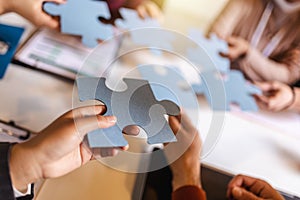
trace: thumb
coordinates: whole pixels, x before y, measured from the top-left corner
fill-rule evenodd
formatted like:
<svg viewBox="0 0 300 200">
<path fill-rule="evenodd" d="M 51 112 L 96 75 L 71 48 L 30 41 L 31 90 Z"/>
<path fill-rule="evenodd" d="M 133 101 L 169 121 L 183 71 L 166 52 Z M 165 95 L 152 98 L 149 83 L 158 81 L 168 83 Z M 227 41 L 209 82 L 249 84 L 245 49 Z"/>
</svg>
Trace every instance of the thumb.
<svg viewBox="0 0 300 200">
<path fill-rule="evenodd" d="M 239 200 L 259 200 L 261 199 L 257 197 L 257 196 L 250 192 L 242 188 L 238 187 L 234 187 L 232 190 L 232 197 L 233 195 L 234 199 Z"/>
<path fill-rule="evenodd" d="M 76 128 L 81 137 L 84 137 L 88 132 L 101 128 L 101 129 L 108 128 L 116 124 L 117 118 L 114 116 L 106 116 L 98 115 L 96 116 L 91 116 L 80 118 L 75 118 L 74 121 Z"/>
</svg>

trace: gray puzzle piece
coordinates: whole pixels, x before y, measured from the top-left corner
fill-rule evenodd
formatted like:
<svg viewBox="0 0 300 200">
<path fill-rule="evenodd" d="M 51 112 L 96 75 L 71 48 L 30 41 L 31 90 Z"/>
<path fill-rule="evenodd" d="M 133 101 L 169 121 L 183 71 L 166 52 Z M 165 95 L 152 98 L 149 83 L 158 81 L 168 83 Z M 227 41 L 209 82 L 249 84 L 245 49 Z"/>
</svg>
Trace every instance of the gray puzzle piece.
<svg viewBox="0 0 300 200">
<path fill-rule="evenodd" d="M 82 0 L 69 0 L 64 4 L 58 5 L 52 2 L 48 2 L 44 4 L 44 10 L 51 15 L 61 17 L 61 32 L 68 34 L 78 35 L 82 36 L 82 43 L 89 47 L 94 47 L 98 45 L 97 39 L 105 40 L 113 36 L 113 26 L 111 25 L 102 23 L 98 18 L 102 17 L 106 19 L 110 19 L 110 12 L 107 3 L 102 1 Z"/>
<path fill-rule="evenodd" d="M 184 77 L 180 74 L 179 69 L 174 67 L 169 67 L 150 65 L 145 65 L 143 66 L 139 66 L 138 69 L 144 79 L 148 80 L 152 89 L 157 100 L 167 99 L 174 102 L 181 107 L 186 108 L 198 108 L 198 103 L 197 98 L 191 86 L 187 82 Z M 166 94 L 166 89 L 170 91 L 169 94 Z"/>
<path fill-rule="evenodd" d="M 115 115 L 118 119 L 117 124 L 111 128 L 105 129 L 99 129 L 92 132 L 88 133 L 88 141 L 91 148 L 106 147 L 118 147 L 126 145 L 127 141 L 123 138 L 121 130 L 128 125 L 137 125 L 144 129 L 148 136 L 148 144 L 171 142 L 177 141 L 164 116 L 164 114 L 173 115 L 179 115 L 180 110 L 178 106 L 172 102 L 168 101 L 158 101 L 156 100 L 148 82 L 144 80 L 130 79 L 123 79 L 127 86 L 126 91 L 117 92 L 110 90 L 106 85 L 106 78 L 92 78 L 84 77 L 76 79 L 79 95 L 81 101 L 92 100 L 96 99 L 104 103 L 107 108 L 107 113 L 104 115 Z"/>
</svg>

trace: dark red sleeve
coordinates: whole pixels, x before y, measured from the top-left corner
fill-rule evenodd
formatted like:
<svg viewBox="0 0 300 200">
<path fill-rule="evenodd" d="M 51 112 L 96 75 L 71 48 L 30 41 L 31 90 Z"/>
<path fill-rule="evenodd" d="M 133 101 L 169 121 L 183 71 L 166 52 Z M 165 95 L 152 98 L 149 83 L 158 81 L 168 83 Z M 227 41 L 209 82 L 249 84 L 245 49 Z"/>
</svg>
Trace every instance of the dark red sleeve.
<svg viewBox="0 0 300 200">
<path fill-rule="evenodd" d="M 205 191 L 200 188 L 196 186 L 185 186 L 178 189 L 172 193 L 172 200 L 206 200 L 206 195 Z"/>
</svg>

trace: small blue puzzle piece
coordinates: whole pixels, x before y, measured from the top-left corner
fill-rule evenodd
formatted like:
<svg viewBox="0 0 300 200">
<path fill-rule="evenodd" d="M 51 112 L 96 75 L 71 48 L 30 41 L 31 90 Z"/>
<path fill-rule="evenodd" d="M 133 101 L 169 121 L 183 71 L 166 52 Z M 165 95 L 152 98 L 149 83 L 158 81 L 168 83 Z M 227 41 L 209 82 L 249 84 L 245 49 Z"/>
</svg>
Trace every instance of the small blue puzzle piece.
<svg viewBox="0 0 300 200">
<path fill-rule="evenodd" d="M 242 110 L 249 111 L 258 111 L 258 107 L 255 100 L 251 95 L 255 95 L 256 94 L 260 96 L 261 92 L 258 88 L 254 86 L 250 86 L 250 84 L 246 82 L 246 81 L 243 75 L 240 71 L 232 70 L 228 75 L 228 81 L 225 82 L 226 93 L 227 97 L 227 101 L 233 103 L 237 103 L 240 107 Z"/>
<path fill-rule="evenodd" d="M 150 17 L 143 19 L 141 19 L 136 11 L 131 9 L 121 8 L 120 12 L 123 19 L 116 20 L 116 26 L 122 29 L 130 30 L 130 34 L 133 42 L 139 45 L 145 45 L 149 48 L 151 48 L 151 51 L 157 55 L 161 55 L 162 54 L 161 50 L 173 51 L 173 48 L 171 42 L 175 40 L 175 36 L 169 31 L 164 30 L 160 29 L 160 25 L 157 20 L 151 19 Z"/>
<path fill-rule="evenodd" d="M 144 19 L 143 19 L 138 15 L 137 11 L 133 10 L 134 9 L 121 8 L 119 11 L 123 19 L 120 19 L 116 20 L 115 24 L 116 24 L 118 28 L 130 30 L 142 28 L 159 28 L 160 26 L 160 25 L 157 20 L 147 17 Z"/>
<path fill-rule="evenodd" d="M 254 86 L 249 83 L 247 83 L 243 75 L 240 71 L 232 70 L 227 73 L 225 79 L 221 74 L 212 72 L 205 72 L 201 74 L 201 79 L 202 83 L 197 85 L 192 86 L 194 90 L 197 94 L 204 94 L 211 106 L 213 110 L 230 110 L 230 104 L 233 103 L 238 104 L 243 111 L 257 111 L 258 109 L 257 105 L 254 98 L 250 95 L 261 94 L 261 90 Z"/>
<path fill-rule="evenodd" d="M 10 62 L 18 45 L 20 39 L 24 31 L 24 28 L 0 24 L 0 41 L 1 45 L 0 50 L 1 51 L 0 56 L 0 61 L 1 65 L 0 70 L 0 79 L 3 78 L 4 75 L 8 65 Z"/>
<path fill-rule="evenodd" d="M 141 66 L 138 66 L 138 69 L 141 74 L 142 78 L 149 81 L 152 90 L 157 100 L 164 100 L 166 99 L 174 102 L 181 107 L 186 108 L 198 108 L 198 103 L 197 98 L 192 88 L 180 73 L 178 68 L 172 67 L 167 67 L 156 65 L 158 66 L 152 65 L 145 65 Z M 167 95 L 166 89 L 170 91 Z"/>
<path fill-rule="evenodd" d="M 220 39 L 214 34 L 211 35 L 209 39 L 204 36 L 200 31 L 195 30 L 191 30 L 189 35 L 199 46 L 196 48 L 192 49 L 188 49 L 187 53 L 187 57 L 193 62 L 198 65 L 202 68 L 201 71 L 212 71 L 217 70 L 223 73 L 228 72 L 230 68 L 230 63 L 229 59 L 225 58 L 220 55 L 221 52 L 225 53 L 228 52 L 228 45 L 226 41 Z"/>
<path fill-rule="evenodd" d="M 113 91 L 106 86 L 106 78 L 99 78 L 83 77 L 76 80 L 79 96 L 81 101 L 92 100 L 98 100 L 102 102 L 106 105 L 107 109 L 106 115 L 112 115 L 116 116 L 118 120 L 116 125 L 107 129 L 99 129 L 88 133 L 87 137 L 90 148 L 111 147 L 119 147 L 127 145 L 127 141 L 123 138 L 122 129 L 129 125 L 139 125 L 144 129 L 148 136 L 148 144 L 171 142 L 177 141 L 164 116 L 165 114 L 174 115 L 179 115 L 180 109 L 175 103 L 168 101 L 157 101 L 155 98 L 148 81 L 133 79 L 123 79 L 127 87 L 126 91 L 117 92 Z"/>
<path fill-rule="evenodd" d="M 111 15 L 107 3 L 102 1 L 82 0 L 69 0 L 65 3 L 59 5 L 52 2 L 48 2 L 44 4 L 44 10 L 48 13 L 53 16 L 60 16 L 61 20 L 61 30 L 63 33 L 82 36 L 82 43 L 88 47 L 94 47 L 98 45 L 98 40 L 105 40 L 113 36 L 113 26 L 111 25 L 102 23 L 98 18 L 101 17 L 106 19 L 110 19 Z"/>
</svg>

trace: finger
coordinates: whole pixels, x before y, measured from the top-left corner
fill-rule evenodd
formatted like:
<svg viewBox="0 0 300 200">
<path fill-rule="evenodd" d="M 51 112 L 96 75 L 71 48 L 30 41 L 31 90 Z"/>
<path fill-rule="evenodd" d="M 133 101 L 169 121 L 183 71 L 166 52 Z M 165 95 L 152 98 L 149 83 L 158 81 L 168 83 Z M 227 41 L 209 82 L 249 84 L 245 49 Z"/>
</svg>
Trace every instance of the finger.
<svg viewBox="0 0 300 200">
<path fill-rule="evenodd" d="M 245 187 L 243 186 L 249 187 L 255 183 L 258 179 L 251 177 L 243 175 L 238 175 L 236 176 L 230 181 L 228 185 L 228 186 L 227 194 L 228 198 L 231 192 L 234 187 Z"/>
<path fill-rule="evenodd" d="M 226 39 L 226 40 L 229 46 L 235 46 L 237 44 L 238 40 L 236 37 L 230 36 Z"/>
<path fill-rule="evenodd" d="M 146 7 L 146 11 L 149 17 L 153 18 L 158 19 L 161 15 L 160 9 L 158 7 L 155 3 L 151 2 L 151 4 L 148 4 Z"/>
<path fill-rule="evenodd" d="M 227 187 L 228 187 L 227 192 L 227 197 L 230 198 L 231 192 L 234 187 L 241 187 L 243 184 L 243 178 L 246 176 L 242 175 L 238 175 L 234 177 L 229 183 Z"/>
<path fill-rule="evenodd" d="M 143 6 L 139 6 L 137 9 L 137 11 L 139 15 L 142 19 L 145 19 L 147 15 L 147 12 L 145 7 Z"/>
<path fill-rule="evenodd" d="M 238 187 L 234 187 L 232 191 L 232 197 L 237 200 L 258 200 L 261 199 L 252 193 L 248 191 L 243 188 Z"/>
<path fill-rule="evenodd" d="M 260 88 L 263 92 L 267 92 L 273 90 L 273 84 L 269 82 L 254 82 L 255 85 Z"/>
<path fill-rule="evenodd" d="M 81 137 L 84 137 L 88 132 L 101 128 L 108 128 L 114 125 L 116 125 L 115 124 L 117 120 L 115 116 L 104 116 L 98 115 L 96 116 L 92 116 L 76 119 L 74 119 L 75 125 L 77 130 Z"/>
<path fill-rule="evenodd" d="M 185 128 L 187 132 L 194 132 L 196 129 L 192 123 L 190 119 L 186 113 L 182 112 L 181 116 L 180 120 L 181 118 L 181 126 L 183 126 L 184 130 Z"/>
<path fill-rule="evenodd" d="M 92 116 L 104 114 L 106 111 L 106 107 L 102 105 L 98 105 L 96 106 L 87 106 L 74 109 L 70 112 L 65 115 L 65 117 L 78 118 L 88 116 Z"/>
<path fill-rule="evenodd" d="M 86 164 L 87 162 L 91 160 L 93 156 L 91 151 L 83 144 L 80 144 L 80 150 L 82 165 Z"/>
<path fill-rule="evenodd" d="M 259 109 L 264 110 L 268 110 L 268 108 L 267 104 L 261 101 L 257 100 L 256 99 L 257 106 L 258 104 Z"/>
<path fill-rule="evenodd" d="M 127 135 L 131 135 L 136 136 L 140 133 L 140 130 L 138 126 L 129 125 L 131 126 L 126 126 L 123 130 L 122 132 Z"/>
<path fill-rule="evenodd" d="M 277 112 L 279 111 L 288 105 L 288 102 L 285 101 L 281 99 L 278 99 L 277 97 L 274 97 L 270 98 L 270 100 L 268 104 L 268 108 L 272 111 Z"/>
<path fill-rule="evenodd" d="M 175 135 L 179 132 L 181 126 L 179 120 L 174 116 L 170 116 L 169 119 L 169 124 L 172 130 Z"/>
</svg>

